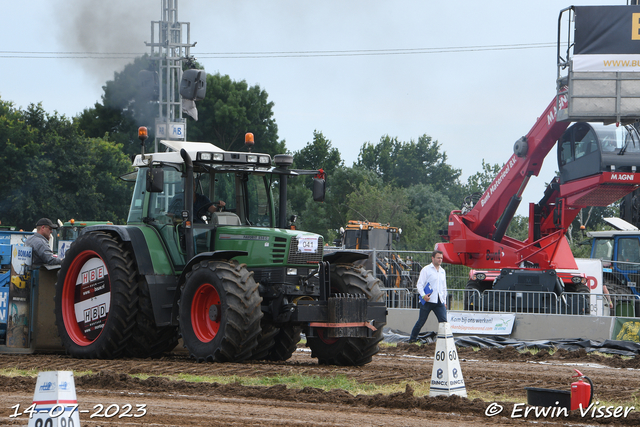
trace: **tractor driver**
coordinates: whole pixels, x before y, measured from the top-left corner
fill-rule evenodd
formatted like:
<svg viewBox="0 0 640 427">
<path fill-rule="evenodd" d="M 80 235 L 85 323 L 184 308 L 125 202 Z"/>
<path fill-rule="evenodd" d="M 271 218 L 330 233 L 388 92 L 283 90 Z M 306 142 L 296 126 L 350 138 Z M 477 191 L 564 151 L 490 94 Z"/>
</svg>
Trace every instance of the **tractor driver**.
<svg viewBox="0 0 640 427">
<path fill-rule="evenodd" d="M 36 225 L 36 232 L 25 241 L 25 245 L 32 247 L 32 269 L 37 269 L 44 265 L 62 265 L 63 259 L 55 257 L 49 245 L 50 238 L 53 229 L 57 229 L 58 225 L 53 223 L 49 218 L 41 218 Z"/>
<path fill-rule="evenodd" d="M 204 223 L 202 216 L 206 214 L 207 211 L 213 213 L 223 209 L 227 204 L 222 200 L 220 200 L 216 203 L 211 202 L 208 197 L 197 192 L 197 186 L 195 181 L 192 189 L 194 189 L 193 210 L 194 223 Z M 180 217 L 184 205 L 183 194 L 179 194 L 173 198 L 168 210 L 168 215 L 174 217 Z"/>
<path fill-rule="evenodd" d="M 226 204 L 223 200 L 219 200 L 217 204 L 212 202 L 205 196 L 195 191 L 195 185 L 194 187 L 194 201 L 193 205 L 194 222 L 198 223 L 202 223 L 204 222 L 201 217 L 205 214 L 206 211 L 213 213 L 223 209 Z"/>
</svg>

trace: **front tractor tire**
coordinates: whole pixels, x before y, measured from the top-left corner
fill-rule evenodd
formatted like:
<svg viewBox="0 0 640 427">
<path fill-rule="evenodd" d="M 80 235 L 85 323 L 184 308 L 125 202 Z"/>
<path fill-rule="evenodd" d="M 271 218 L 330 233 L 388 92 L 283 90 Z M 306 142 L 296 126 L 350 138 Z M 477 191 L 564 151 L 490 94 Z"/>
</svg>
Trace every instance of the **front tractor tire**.
<svg viewBox="0 0 640 427">
<path fill-rule="evenodd" d="M 316 328 L 317 336 L 307 338 L 307 346 L 312 350 L 312 356 L 317 358 L 320 365 L 360 366 L 371 362 L 372 356 L 378 353 L 379 349 L 378 344 L 383 339 L 382 330 L 384 324 L 375 324 L 376 329 L 371 338 L 348 337 L 334 338 L 328 337 L 327 328 Z M 384 302 L 384 295 L 379 286 L 381 282 L 373 276 L 372 272 L 361 267 L 350 264 L 331 265 L 331 294 L 364 294 L 370 302 Z"/>
<path fill-rule="evenodd" d="M 131 336 L 137 313 L 138 292 L 133 258 L 130 252 L 117 240 L 107 233 L 99 232 L 91 232 L 83 235 L 76 240 L 67 253 L 59 274 L 56 287 L 55 302 L 56 324 L 63 346 L 72 357 L 106 359 L 115 358 L 122 355 Z"/>
<path fill-rule="evenodd" d="M 234 261 L 215 260 L 198 262 L 187 275 L 181 293 L 179 305 L 179 318 L 180 330 L 184 344 L 192 357 L 198 361 L 223 362 L 239 362 L 250 358 L 257 345 L 261 331 L 260 322 L 262 317 L 261 304 L 262 299 L 259 294 L 258 287 L 253 278 L 253 273 L 248 271 L 245 265 Z"/>
</svg>

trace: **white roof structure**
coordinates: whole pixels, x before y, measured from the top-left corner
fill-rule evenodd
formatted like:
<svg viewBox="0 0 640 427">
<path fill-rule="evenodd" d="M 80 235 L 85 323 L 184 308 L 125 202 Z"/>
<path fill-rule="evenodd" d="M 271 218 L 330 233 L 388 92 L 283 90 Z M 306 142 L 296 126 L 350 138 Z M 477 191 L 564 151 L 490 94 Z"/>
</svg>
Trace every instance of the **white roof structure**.
<svg viewBox="0 0 640 427">
<path fill-rule="evenodd" d="M 608 218 L 603 218 L 604 222 L 605 221 L 612 226 L 617 230 L 626 231 L 638 231 L 638 228 L 632 224 L 626 221 L 621 218 L 610 217 Z"/>
<path fill-rule="evenodd" d="M 225 152 L 222 149 L 210 143 L 204 142 L 197 142 L 170 140 L 161 140 L 160 142 L 168 148 L 168 151 L 155 153 L 149 153 L 144 155 L 144 160 L 141 154 L 136 155 L 133 164 L 134 167 L 147 166 L 150 162 L 157 161 L 172 163 L 182 163 L 183 159 L 180 155 L 180 150 L 184 148 L 189 154 L 192 159 L 195 159 L 198 152 Z"/>
</svg>

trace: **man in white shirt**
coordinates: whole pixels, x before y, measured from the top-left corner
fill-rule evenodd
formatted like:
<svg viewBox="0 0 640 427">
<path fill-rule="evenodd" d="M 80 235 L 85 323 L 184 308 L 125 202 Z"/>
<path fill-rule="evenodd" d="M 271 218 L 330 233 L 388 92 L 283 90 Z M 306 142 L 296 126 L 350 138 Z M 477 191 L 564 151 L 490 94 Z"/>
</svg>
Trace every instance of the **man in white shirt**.
<svg viewBox="0 0 640 427">
<path fill-rule="evenodd" d="M 416 286 L 421 299 L 419 317 L 411 332 L 409 342 L 416 342 L 419 333 L 426 322 L 432 310 L 440 323 L 447 322 L 446 305 L 447 296 L 446 275 L 444 270 L 441 266 L 443 259 L 443 253 L 437 249 L 432 252 L 432 263 L 422 269 L 418 280 Z M 428 282 L 432 290 L 427 289 L 427 293 L 425 293 L 425 288 Z"/>
</svg>

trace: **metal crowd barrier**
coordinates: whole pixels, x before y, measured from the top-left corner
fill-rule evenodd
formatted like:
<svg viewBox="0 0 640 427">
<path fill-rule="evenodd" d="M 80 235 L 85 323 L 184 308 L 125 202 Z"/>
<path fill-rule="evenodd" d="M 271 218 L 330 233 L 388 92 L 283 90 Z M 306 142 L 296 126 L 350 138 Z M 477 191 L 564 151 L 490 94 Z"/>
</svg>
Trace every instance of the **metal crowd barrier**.
<svg viewBox="0 0 640 427">
<path fill-rule="evenodd" d="M 414 294 L 411 289 L 395 288 L 380 288 L 385 294 L 385 300 L 387 308 L 417 308 L 412 300 L 413 300 Z"/>
<path fill-rule="evenodd" d="M 447 276 L 448 298 L 448 309 L 454 311 L 501 311 L 523 313 L 582 315 L 607 315 L 623 317 L 640 317 L 640 299 L 632 294 L 591 294 L 565 292 L 559 296 L 551 292 L 530 292 L 489 290 L 481 294 L 476 290 L 465 289 L 469 279 L 469 268 L 464 266 L 443 264 Z M 369 255 L 366 267 L 374 272 L 376 278 L 381 280 L 387 308 L 419 308 L 419 298 L 416 286 L 421 269 L 431 262 L 431 251 L 394 251 L 373 249 L 359 251 Z M 640 283 L 640 263 L 602 261 L 604 274 L 613 270 L 625 273 L 629 287 L 633 287 Z"/>
<path fill-rule="evenodd" d="M 533 292 L 489 290 L 481 294 L 478 290 L 460 289 L 448 289 L 448 310 L 453 311 L 504 312 L 517 313 L 614 316 L 623 317 L 640 317 L 640 300 L 634 295 L 579 293 L 564 292 L 559 296 L 552 292 Z M 393 288 L 383 288 L 387 308 L 419 308 L 419 299 L 417 291 L 411 289 Z"/>
</svg>

